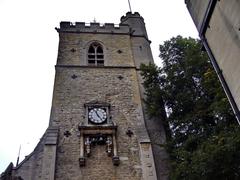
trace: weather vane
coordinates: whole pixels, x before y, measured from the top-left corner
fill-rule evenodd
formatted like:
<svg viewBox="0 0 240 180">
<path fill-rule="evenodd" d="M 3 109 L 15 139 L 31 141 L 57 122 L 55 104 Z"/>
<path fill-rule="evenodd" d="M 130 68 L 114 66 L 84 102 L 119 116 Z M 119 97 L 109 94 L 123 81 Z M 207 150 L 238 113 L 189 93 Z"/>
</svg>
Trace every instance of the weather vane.
<svg viewBox="0 0 240 180">
<path fill-rule="evenodd" d="M 132 12 L 131 7 L 130 0 L 128 0 L 129 7 L 131 14 Z"/>
</svg>

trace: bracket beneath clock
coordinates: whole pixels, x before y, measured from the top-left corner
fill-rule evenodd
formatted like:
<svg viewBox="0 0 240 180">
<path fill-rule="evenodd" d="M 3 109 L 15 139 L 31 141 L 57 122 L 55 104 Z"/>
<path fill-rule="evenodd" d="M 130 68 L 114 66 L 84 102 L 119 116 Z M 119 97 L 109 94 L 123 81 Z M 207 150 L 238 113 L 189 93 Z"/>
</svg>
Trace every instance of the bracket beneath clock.
<svg viewBox="0 0 240 180">
<path fill-rule="evenodd" d="M 116 137 L 117 127 L 116 125 L 93 126 L 84 125 L 79 125 L 78 130 L 79 128 L 80 134 L 80 152 L 79 165 L 81 166 L 85 166 L 87 157 L 90 156 L 91 152 L 91 146 L 98 145 L 98 144 L 105 145 L 106 147 L 106 155 L 108 156 L 112 156 L 112 159 L 113 165 L 118 166 L 120 162 L 118 154 Z"/>
</svg>

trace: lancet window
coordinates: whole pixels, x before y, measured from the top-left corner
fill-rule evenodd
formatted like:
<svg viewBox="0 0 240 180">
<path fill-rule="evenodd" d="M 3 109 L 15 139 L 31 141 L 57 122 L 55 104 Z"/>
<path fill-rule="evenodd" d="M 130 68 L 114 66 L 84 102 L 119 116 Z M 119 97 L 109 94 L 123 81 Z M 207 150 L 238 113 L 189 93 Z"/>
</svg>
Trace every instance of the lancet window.
<svg viewBox="0 0 240 180">
<path fill-rule="evenodd" d="M 102 46 L 98 43 L 93 43 L 89 46 L 88 53 L 88 65 L 97 66 L 103 66 L 104 64 L 104 55 Z"/>
</svg>

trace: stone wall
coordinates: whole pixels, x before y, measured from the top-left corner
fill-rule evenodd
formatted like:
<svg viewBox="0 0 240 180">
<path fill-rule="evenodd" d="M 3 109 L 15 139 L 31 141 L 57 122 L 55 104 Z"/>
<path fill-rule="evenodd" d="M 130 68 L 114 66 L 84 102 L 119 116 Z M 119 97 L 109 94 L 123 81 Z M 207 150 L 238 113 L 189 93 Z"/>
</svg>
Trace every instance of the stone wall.
<svg viewBox="0 0 240 180">
<path fill-rule="evenodd" d="M 239 60 L 240 50 L 240 35 L 239 30 L 240 20 L 239 16 L 240 8 L 240 2 L 235 0 L 231 1 L 224 1 L 210 0 L 206 1 L 198 0 L 186 0 L 187 7 L 200 34 L 203 42 L 209 47 L 205 49 L 210 49 L 211 53 L 207 52 L 216 59 L 217 65 L 220 66 L 216 70 L 221 80 L 229 99 L 238 120 L 239 122 L 240 96 L 239 97 L 240 90 L 240 82 L 239 78 L 240 66 Z"/>
<path fill-rule="evenodd" d="M 198 30 L 199 32 L 201 29 L 201 27 L 204 20 L 206 11 L 208 10 L 208 6 L 211 0 L 185 0 L 185 2 L 190 13 L 194 22 L 194 23 Z"/>
<path fill-rule="evenodd" d="M 58 136 L 58 129 L 55 127 L 49 127 L 44 134 L 35 148 L 32 153 L 25 157 L 25 159 L 19 164 L 14 167 L 12 163 L 9 165 L 5 172 L 2 173 L 0 179 L 3 180 L 10 180 L 8 179 L 15 180 L 51 180 L 55 179 L 55 169 L 56 151 L 56 147 Z"/>
<path fill-rule="evenodd" d="M 43 138 L 38 144 L 34 150 L 30 155 L 26 156 L 24 160 L 17 166 L 13 169 L 13 176 L 19 177 L 17 176 L 19 176 L 25 180 L 37 179 L 41 179 L 42 175 L 42 170 L 43 152 L 44 147 Z"/>
<path fill-rule="evenodd" d="M 137 76 L 135 68 L 121 68 L 99 67 L 92 68 L 82 67 L 57 67 L 56 72 L 56 77 L 53 104 L 54 109 L 51 121 L 51 124 L 60 128 L 60 141 L 58 146 L 56 176 L 57 179 L 70 179 L 69 176 L 73 176 L 76 179 L 84 178 L 87 173 L 89 179 L 96 179 L 96 173 L 99 173 L 98 179 L 142 179 L 142 165 L 140 161 L 140 148 L 139 143 L 143 141 L 149 140 L 144 124 L 143 114 L 142 109 L 138 86 Z M 108 158 L 103 147 L 97 145 L 94 149 L 91 157 L 86 159 L 86 167 L 79 167 L 80 144 L 78 134 L 78 125 L 85 121 L 86 110 L 84 104 L 93 101 L 98 101 L 110 103 L 110 114 L 114 123 L 118 126 L 117 133 L 117 138 L 118 152 L 120 159 L 120 165 L 116 168 L 111 162 L 111 158 Z M 130 126 L 134 136 L 130 137 L 125 133 Z M 68 137 L 64 137 L 64 131 L 70 131 L 72 135 Z M 75 79 L 71 79 L 73 74 L 77 76 Z"/>
<path fill-rule="evenodd" d="M 91 34 L 63 33 L 58 34 L 60 38 L 59 45 L 58 60 L 57 65 L 78 65 L 87 66 L 87 52 L 89 47 L 92 42 L 99 42 L 103 46 L 104 56 L 104 66 L 134 66 L 132 51 L 131 50 L 131 43 L 129 35 L 121 35 L 95 34 Z"/>
<path fill-rule="evenodd" d="M 209 23 L 209 27 L 207 30 L 205 35 L 213 54 L 215 57 L 226 81 L 233 97 L 239 109 L 240 109 L 240 77 L 239 79 L 240 71 L 240 65 L 239 61 L 240 53 L 240 32 L 239 34 L 240 20 L 239 16 L 240 14 L 240 1 L 218 1 L 215 8 Z"/>
</svg>

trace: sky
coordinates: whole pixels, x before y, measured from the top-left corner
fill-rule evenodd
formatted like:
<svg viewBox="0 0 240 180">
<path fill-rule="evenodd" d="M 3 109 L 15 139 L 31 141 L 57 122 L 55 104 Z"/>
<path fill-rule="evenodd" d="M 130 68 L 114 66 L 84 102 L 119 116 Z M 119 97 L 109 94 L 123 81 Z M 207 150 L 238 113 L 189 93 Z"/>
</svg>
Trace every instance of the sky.
<svg viewBox="0 0 240 180">
<path fill-rule="evenodd" d="M 58 34 L 54 28 L 59 26 L 59 21 L 84 22 L 88 23 L 95 21 L 102 23 L 112 23 L 119 24 L 121 16 L 125 15 L 128 10 L 129 12 L 128 0 L 60 0 L 0 0 L 0 95 L 0 173 L 3 172 L 10 162 L 16 163 L 20 145 L 21 146 L 20 157 L 21 161 L 25 156 L 31 153 L 48 126 L 49 121 L 54 79 L 55 71 L 54 66 L 56 62 L 58 47 Z M 152 41 L 151 47 L 156 64 L 161 65 L 161 59 L 158 57 L 159 53 L 159 45 L 174 36 L 181 35 L 184 37 L 189 37 L 198 38 L 198 34 L 183 0 L 131 0 L 132 12 L 139 12 L 145 21 L 149 39 Z"/>
</svg>

